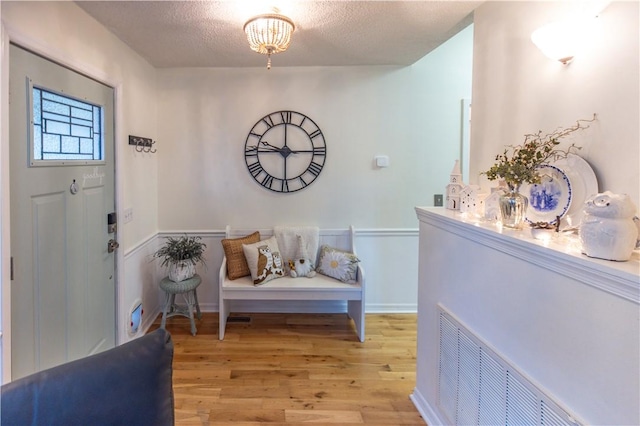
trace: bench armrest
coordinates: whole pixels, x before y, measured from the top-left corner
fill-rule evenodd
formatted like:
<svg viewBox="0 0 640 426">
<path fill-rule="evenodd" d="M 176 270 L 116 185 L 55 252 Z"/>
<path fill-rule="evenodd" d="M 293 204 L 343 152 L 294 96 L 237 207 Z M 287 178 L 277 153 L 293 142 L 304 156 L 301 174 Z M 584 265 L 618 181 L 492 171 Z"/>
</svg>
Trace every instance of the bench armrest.
<svg viewBox="0 0 640 426">
<path fill-rule="evenodd" d="M 365 278 L 365 274 L 364 269 L 360 264 L 358 264 L 357 269 L 357 277 L 356 279 L 357 283 L 363 287 L 364 287 Z"/>
<path fill-rule="evenodd" d="M 227 260 L 225 255 L 223 255 L 223 257 L 219 272 L 219 285 L 222 286 L 222 284 L 226 278 L 227 276 Z"/>
</svg>

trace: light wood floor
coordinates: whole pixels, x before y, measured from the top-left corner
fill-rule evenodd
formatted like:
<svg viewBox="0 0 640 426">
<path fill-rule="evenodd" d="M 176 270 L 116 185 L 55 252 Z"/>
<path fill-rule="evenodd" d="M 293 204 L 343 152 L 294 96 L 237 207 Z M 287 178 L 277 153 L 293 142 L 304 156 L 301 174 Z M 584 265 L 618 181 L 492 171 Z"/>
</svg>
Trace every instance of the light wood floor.
<svg viewBox="0 0 640 426">
<path fill-rule="evenodd" d="M 354 327 L 345 314 L 243 314 L 234 316 L 249 318 L 250 323 L 228 322 L 224 341 L 219 341 L 217 313 L 205 313 L 202 319 L 196 322 L 198 329 L 197 336 L 190 336 L 188 318 L 176 317 L 167 320 L 167 329 L 172 335 L 175 347 L 173 379 L 177 425 L 255 425 L 261 423 L 292 425 L 306 423 L 332 424 L 425 425 L 409 398 L 415 384 L 416 342 L 416 314 L 366 315 L 366 340 L 363 344 L 357 340 Z M 160 316 L 151 328 L 159 328 Z"/>
</svg>

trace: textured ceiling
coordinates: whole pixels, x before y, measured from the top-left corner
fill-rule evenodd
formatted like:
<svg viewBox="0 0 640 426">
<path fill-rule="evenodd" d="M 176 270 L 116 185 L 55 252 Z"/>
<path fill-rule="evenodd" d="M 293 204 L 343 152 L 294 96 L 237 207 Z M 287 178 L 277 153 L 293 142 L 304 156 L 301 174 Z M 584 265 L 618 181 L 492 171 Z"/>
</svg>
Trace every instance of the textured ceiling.
<svg viewBox="0 0 640 426">
<path fill-rule="evenodd" d="M 482 1 L 319 1 L 297 0 L 281 4 L 276 0 L 265 9 L 266 0 L 228 0 L 224 1 L 76 1 L 77 4 L 153 65 L 159 68 L 176 67 L 261 67 L 266 65 L 266 57 L 250 50 L 242 28 L 247 19 L 257 14 L 271 12 L 275 6 L 296 23 L 291 45 L 287 51 L 273 56 L 273 66 L 409 65 L 418 60 L 472 22 L 471 13 Z"/>
</svg>

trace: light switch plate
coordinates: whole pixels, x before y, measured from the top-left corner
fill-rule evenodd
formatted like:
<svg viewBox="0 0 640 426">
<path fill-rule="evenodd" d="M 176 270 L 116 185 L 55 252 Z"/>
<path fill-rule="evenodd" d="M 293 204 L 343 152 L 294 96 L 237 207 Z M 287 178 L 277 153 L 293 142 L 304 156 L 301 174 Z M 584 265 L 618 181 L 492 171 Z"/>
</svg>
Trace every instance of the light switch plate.
<svg viewBox="0 0 640 426">
<path fill-rule="evenodd" d="M 133 219 L 133 210 L 132 208 L 128 208 L 124 210 L 124 212 L 123 223 L 127 223 L 132 221 Z"/>
<path fill-rule="evenodd" d="M 388 167 L 389 165 L 389 157 L 385 155 L 380 155 L 382 156 L 376 156 L 375 159 L 377 168 L 378 167 Z"/>
</svg>

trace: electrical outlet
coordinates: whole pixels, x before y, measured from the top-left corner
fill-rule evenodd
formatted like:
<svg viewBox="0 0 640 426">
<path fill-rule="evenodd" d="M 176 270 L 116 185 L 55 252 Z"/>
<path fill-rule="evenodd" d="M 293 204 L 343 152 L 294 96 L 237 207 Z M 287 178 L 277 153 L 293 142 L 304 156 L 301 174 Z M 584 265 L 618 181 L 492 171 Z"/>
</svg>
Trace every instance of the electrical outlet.
<svg viewBox="0 0 640 426">
<path fill-rule="evenodd" d="M 132 221 L 133 219 L 133 209 L 131 208 L 129 208 L 124 210 L 124 214 L 123 223 L 127 223 Z"/>
<path fill-rule="evenodd" d="M 439 207 L 443 206 L 443 194 L 434 194 L 434 206 Z"/>
</svg>

